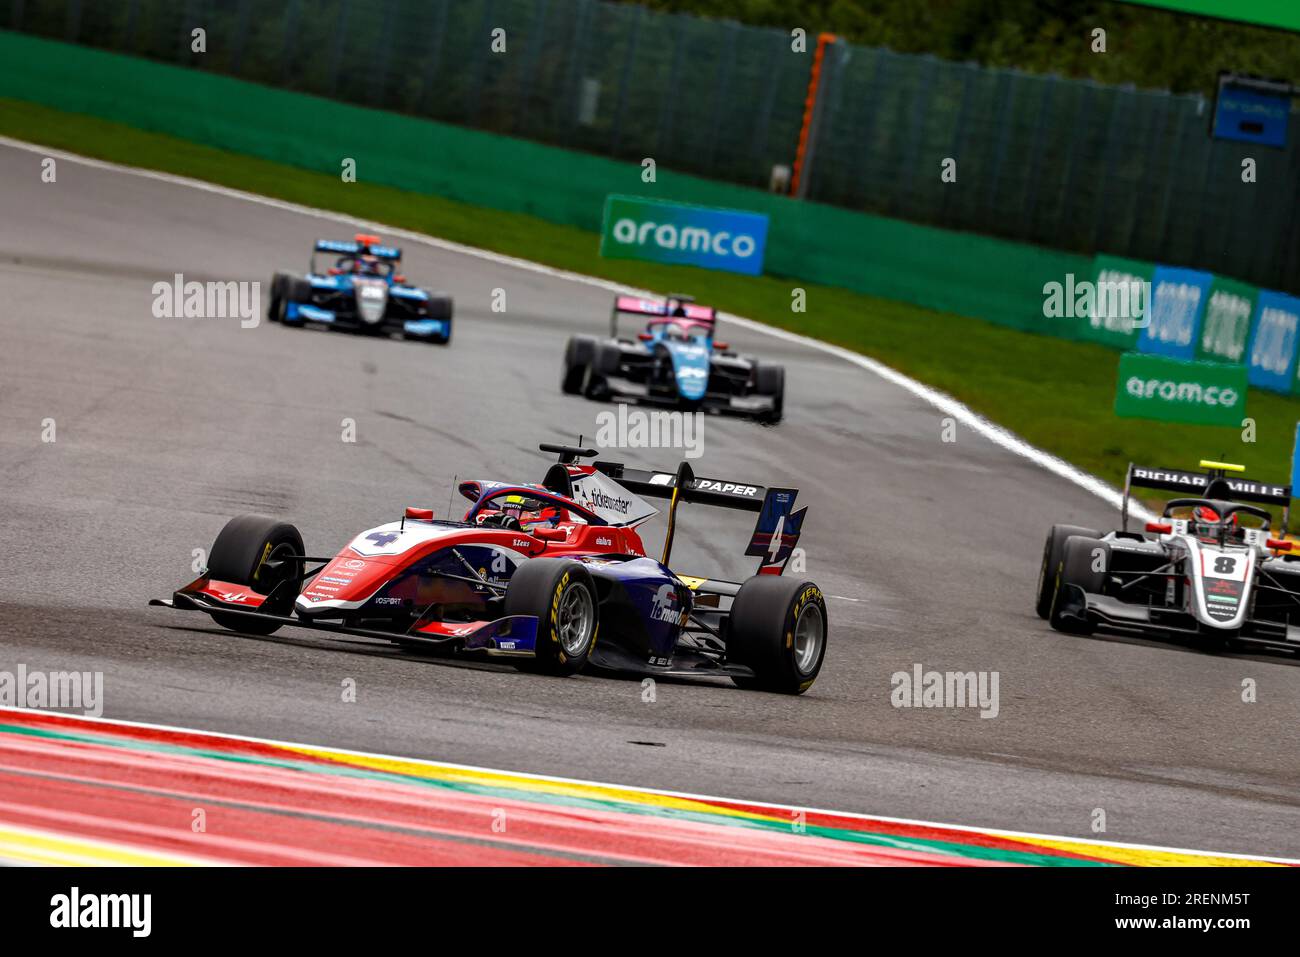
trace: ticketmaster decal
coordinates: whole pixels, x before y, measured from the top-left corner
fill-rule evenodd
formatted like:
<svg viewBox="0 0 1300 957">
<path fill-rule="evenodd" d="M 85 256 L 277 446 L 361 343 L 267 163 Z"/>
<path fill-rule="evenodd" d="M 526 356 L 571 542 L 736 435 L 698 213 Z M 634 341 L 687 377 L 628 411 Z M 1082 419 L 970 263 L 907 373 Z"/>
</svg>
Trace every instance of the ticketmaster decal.
<svg viewBox="0 0 1300 957">
<path fill-rule="evenodd" d="M 686 265 L 756 275 L 761 274 L 768 224 L 767 215 L 740 211 L 652 201 L 630 196 L 610 195 L 606 199 L 600 255 L 611 258 L 627 258 Z"/>
</svg>

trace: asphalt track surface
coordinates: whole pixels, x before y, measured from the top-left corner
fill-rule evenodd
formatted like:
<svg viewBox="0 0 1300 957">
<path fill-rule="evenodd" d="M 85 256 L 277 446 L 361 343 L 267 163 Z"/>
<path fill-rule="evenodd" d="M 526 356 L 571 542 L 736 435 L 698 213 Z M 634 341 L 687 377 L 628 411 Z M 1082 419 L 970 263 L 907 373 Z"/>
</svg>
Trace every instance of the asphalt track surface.
<svg viewBox="0 0 1300 957">
<path fill-rule="evenodd" d="M 225 320 L 157 319 L 152 314 L 153 284 L 181 272 L 187 280 L 263 280 L 276 268 L 302 268 L 316 236 L 350 237 L 353 224 L 61 160 L 56 184 L 41 184 L 39 154 L 0 146 L 0 621 L 0 669 L 104 671 L 105 716 L 591 780 L 926 820 L 1241 853 L 1300 856 L 1300 667 L 1293 657 L 1205 654 L 1158 642 L 1059 636 L 1033 615 L 1031 604 L 1042 539 L 1052 521 L 1107 527 L 1116 517 L 1105 503 L 963 428 L 945 444 L 940 413 L 913 395 L 829 354 L 752 331 L 724 330 L 736 347 L 786 363 L 787 419 L 775 428 L 709 417 L 698 475 L 801 487 L 809 575 L 830 595 L 831 643 L 819 682 L 800 699 L 741 691 L 725 683 L 659 683 L 652 702 L 635 679 L 536 677 L 493 662 L 432 660 L 361 642 L 344 646 L 292 628 L 266 639 L 235 636 L 201 618 L 145 605 L 192 578 L 193 549 L 207 548 L 228 516 L 256 510 L 297 523 L 311 553 L 332 552 L 353 534 L 420 504 L 445 515 L 453 476 L 539 481 L 547 465 L 535 444 L 594 435 L 601 406 L 559 393 L 559 361 L 566 336 L 606 328 L 609 292 L 466 254 L 405 242 L 407 275 L 455 295 L 457 320 L 451 348 Z M 928 669 L 999 672 L 1000 712 L 892 708 L 890 676 L 918 663 Z M 739 556 L 751 519 L 686 506 L 674 563 L 680 572 L 744 576 L 754 560 Z M 673 467 L 673 450 L 621 452 L 627 462 Z M 341 442 L 343 418 L 356 420 L 356 443 Z M 507 312 L 490 310 L 493 289 L 505 289 Z M 44 419 L 56 420 L 56 442 L 41 442 Z M 1242 703 L 1243 680 L 1256 683 L 1258 701 Z M 1105 811 L 1105 833 L 1091 830 L 1095 808 Z M 356 682 L 356 703 L 341 700 L 346 680 Z"/>
</svg>

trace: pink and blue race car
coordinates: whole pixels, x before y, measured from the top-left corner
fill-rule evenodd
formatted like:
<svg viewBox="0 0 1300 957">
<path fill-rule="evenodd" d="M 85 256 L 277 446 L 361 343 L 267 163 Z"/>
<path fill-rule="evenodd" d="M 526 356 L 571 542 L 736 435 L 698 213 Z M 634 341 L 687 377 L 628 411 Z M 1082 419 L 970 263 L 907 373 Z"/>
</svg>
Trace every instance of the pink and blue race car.
<svg viewBox="0 0 1300 957">
<path fill-rule="evenodd" d="M 378 236 L 358 233 L 352 241 L 316 240 L 307 276 L 301 277 L 278 271 L 272 279 L 268 318 L 289 327 L 311 323 L 359 333 L 390 335 L 447 345 L 452 333 L 452 299 L 447 295 L 410 285 L 398 270 L 402 256 L 401 249 L 381 244 Z M 316 258 L 321 254 L 333 257 L 333 264 L 321 269 Z"/>
<path fill-rule="evenodd" d="M 596 400 L 610 399 L 737 414 L 773 424 L 783 418 L 785 367 L 733 352 L 727 343 L 716 339 L 716 309 L 694 303 L 691 297 L 674 294 L 659 302 L 632 296 L 617 296 L 611 317 L 610 338 L 602 340 L 587 336 L 572 336 L 567 343 L 561 378 L 562 391 Z M 646 316 L 646 327 L 633 339 L 618 335 L 617 322 L 620 315 Z"/>
</svg>

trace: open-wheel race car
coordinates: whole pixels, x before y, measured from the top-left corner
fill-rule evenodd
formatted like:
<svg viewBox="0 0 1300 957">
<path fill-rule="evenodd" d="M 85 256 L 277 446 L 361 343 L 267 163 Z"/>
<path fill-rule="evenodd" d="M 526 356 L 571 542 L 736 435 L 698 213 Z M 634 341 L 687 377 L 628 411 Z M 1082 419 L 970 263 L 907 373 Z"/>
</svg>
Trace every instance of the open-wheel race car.
<svg viewBox="0 0 1300 957">
<path fill-rule="evenodd" d="M 749 416 L 771 424 L 783 417 L 785 376 L 783 366 L 732 352 L 728 344 L 715 338 L 717 317 L 715 308 L 695 304 L 691 297 L 674 294 L 659 302 L 631 296 L 617 296 L 611 315 L 609 339 L 600 340 L 589 336 L 572 336 L 567 342 L 560 382 L 563 392 L 595 399 L 618 399 Z M 646 328 L 633 339 L 619 336 L 617 324 L 620 315 L 647 316 Z"/>
<path fill-rule="evenodd" d="M 1053 525 L 1045 543 L 1036 599 L 1036 612 L 1058 630 L 1086 635 L 1098 629 L 1173 637 L 1183 636 L 1211 651 L 1240 645 L 1300 651 L 1300 554 L 1291 554 L 1295 544 L 1285 538 L 1292 489 L 1239 477 L 1242 466 L 1202 460 L 1204 473 L 1129 465 L 1125 487 L 1120 530 L 1107 533 L 1069 525 Z M 1186 493 L 1168 500 L 1158 521 L 1148 522 L 1142 532 L 1128 530 L 1129 497 L 1134 487 Z M 1282 510 L 1282 529 L 1274 534 L 1272 513 L 1259 505 L 1270 505 Z"/>
<path fill-rule="evenodd" d="M 541 450 L 559 454 L 540 484 L 471 480 L 457 486 L 471 503 L 462 520 L 437 519 L 430 509 L 409 507 L 401 519 L 361 532 L 332 557 L 310 557 L 295 526 L 267 516 L 245 515 L 230 520 L 215 539 L 204 575 L 154 604 L 208 613 L 217 624 L 236 631 L 266 636 L 284 626 L 504 657 L 522 669 L 564 676 L 590 668 L 664 676 L 725 676 L 741 687 L 797 694 L 808 690 L 820 671 L 826 648 L 828 622 L 823 594 L 814 582 L 782 575 L 800 535 L 806 509 L 795 510 L 796 489 L 695 477 L 686 461 L 674 472 L 642 470 L 611 462 L 582 463 L 598 453 L 590 449 L 543 444 Z M 758 513 L 746 554 L 760 558 L 758 573 L 741 583 L 675 573 L 669 565 L 679 506 L 686 501 Z M 667 529 L 661 558 L 648 557 L 637 528 L 659 512 L 646 498 L 667 499 Z"/>
<path fill-rule="evenodd" d="M 303 278 L 277 271 L 271 282 L 268 319 L 290 327 L 313 323 L 352 332 L 399 336 L 439 344 L 449 343 L 452 330 L 452 299 L 444 293 L 432 292 L 409 284 L 398 269 L 403 254 L 399 248 L 380 244 L 379 236 L 358 233 L 352 241 L 316 240 L 307 275 Z M 316 259 L 318 253 L 334 257 L 334 263 L 322 269 Z"/>
</svg>

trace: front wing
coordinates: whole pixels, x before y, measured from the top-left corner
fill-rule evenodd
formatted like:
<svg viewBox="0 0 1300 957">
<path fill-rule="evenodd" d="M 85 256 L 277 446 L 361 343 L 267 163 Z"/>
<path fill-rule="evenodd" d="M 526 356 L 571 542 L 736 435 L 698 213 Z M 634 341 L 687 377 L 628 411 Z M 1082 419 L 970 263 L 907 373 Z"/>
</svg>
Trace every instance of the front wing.
<svg viewBox="0 0 1300 957">
<path fill-rule="evenodd" d="M 1063 598 L 1060 616 L 1100 628 L 1131 632 L 1148 633 L 1165 636 L 1219 637 L 1269 649 L 1300 651 L 1300 628 L 1279 622 L 1247 618 L 1240 630 L 1232 631 L 1206 627 L 1191 614 L 1183 610 L 1125 602 L 1112 596 L 1085 592 L 1077 586 L 1066 586 L 1071 589 Z"/>
<path fill-rule="evenodd" d="M 678 393 L 666 395 L 653 389 L 642 378 L 621 374 L 629 370 L 621 367 L 620 374 L 608 376 L 605 385 L 611 397 L 637 400 L 639 402 L 669 406 L 688 405 L 722 413 L 743 416 L 759 416 L 775 411 L 775 401 L 773 396 L 756 394 L 745 396 L 728 393 L 706 393 L 701 400 L 691 403 L 685 402 Z"/>
<path fill-rule="evenodd" d="M 283 625 L 353 637 L 365 637 L 404 644 L 447 648 L 452 647 L 467 651 L 481 651 L 493 656 L 531 657 L 535 654 L 538 620 L 531 616 L 512 616 L 491 621 L 418 623 L 409 630 L 402 632 L 354 627 L 338 621 L 305 619 L 292 615 L 278 614 L 250 605 L 247 595 L 240 604 L 226 601 L 208 592 L 212 584 L 201 579 L 174 594 L 172 599 L 152 599 L 148 604 L 181 610 L 216 613 L 238 619 L 273 621 Z"/>
<path fill-rule="evenodd" d="M 290 301 L 286 307 L 286 319 L 291 322 L 313 322 L 351 331 L 375 329 L 391 333 L 400 333 L 413 336 L 444 338 L 450 334 L 451 320 L 430 318 L 406 319 L 399 316 L 387 315 L 374 326 L 363 322 L 355 311 L 326 309 L 315 305 Z"/>
</svg>

